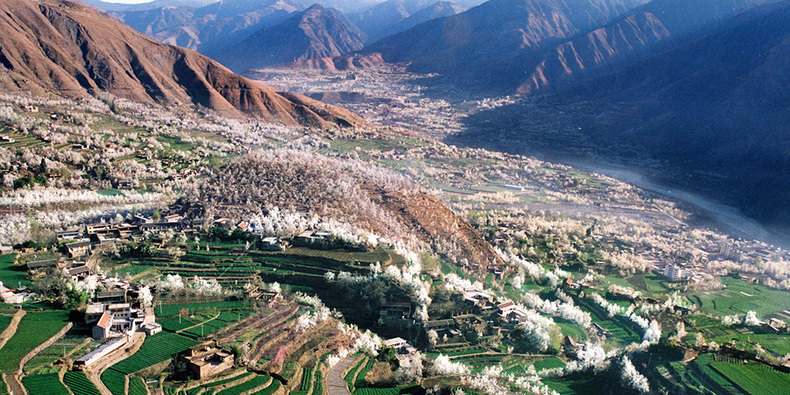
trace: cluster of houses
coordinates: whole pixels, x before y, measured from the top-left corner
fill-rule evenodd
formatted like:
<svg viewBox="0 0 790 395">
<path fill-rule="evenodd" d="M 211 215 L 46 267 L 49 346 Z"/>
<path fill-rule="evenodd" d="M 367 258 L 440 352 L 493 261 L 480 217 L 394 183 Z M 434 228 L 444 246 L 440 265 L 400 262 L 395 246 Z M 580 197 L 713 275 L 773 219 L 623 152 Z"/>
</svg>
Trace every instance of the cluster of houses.
<svg viewBox="0 0 790 395">
<path fill-rule="evenodd" d="M 137 215 L 131 221 L 118 224 L 102 223 L 86 224 L 84 228 L 55 233 L 57 241 L 63 244 L 66 251 L 71 257 L 82 257 L 90 254 L 93 249 L 111 246 L 125 242 L 138 242 L 143 240 L 143 235 L 147 232 L 157 233 L 165 230 L 182 231 L 192 231 L 191 227 L 181 215 L 173 214 L 158 219 Z"/>
</svg>

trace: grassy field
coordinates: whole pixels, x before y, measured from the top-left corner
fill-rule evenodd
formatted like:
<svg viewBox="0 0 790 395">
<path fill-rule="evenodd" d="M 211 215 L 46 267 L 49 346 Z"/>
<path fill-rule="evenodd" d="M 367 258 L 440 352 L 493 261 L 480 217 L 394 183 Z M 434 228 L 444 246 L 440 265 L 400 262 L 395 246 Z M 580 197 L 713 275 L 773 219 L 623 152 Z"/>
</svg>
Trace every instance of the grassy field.
<svg viewBox="0 0 790 395">
<path fill-rule="evenodd" d="M 26 286 L 28 287 L 32 285 L 26 276 L 26 271 L 22 265 L 14 265 L 15 254 L 9 254 L 5 255 L 0 255 L 0 282 L 10 288 L 16 288 L 20 286 Z"/>
<path fill-rule="evenodd" d="M 584 329 L 577 324 L 571 323 L 559 318 L 555 318 L 555 321 L 560 328 L 563 334 L 572 337 L 576 341 L 585 341 L 587 338 L 587 334 Z"/>
<path fill-rule="evenodd" d="M 285 277 L 276 281 L 295 287 L 305 286 L 301 280 L 288 281 L 291 274 L 296 274 L 321 278 L 327 271 L 344 271 L 363 274 L 369 273 L 369 264 L 376 263 L 401 265 L 405 263 L 404 259 L 391 250 L 379 248 L 372 251 L 318 250 L 298 247 L 279 252 L 253 251 L 245 251 L 244 245 L 231 243 L 201 243 L 200 248 L 209 247 L 209 251 L 202 249 L 189 251 L 177 261 L 153 258 L 118 261 L 119 267 L 110 270 L 120 275 L 132 276 L 144 273 L 145 277 L 169 274 L 176 274 L 186 277 L 198 275 L 215 279 L 225 286 L 237 286 L 256 280 L 259 273 Z"/>
<path fill-rule="evenodd" d="M 195 338 L 203 337 L 219 331 L 249 316 L 254 310 L 235 310 L 233 311 L 222 311 L 215 319 L 206 320 L 205 322 L 186 330 L 179 332 L 183 335 Z"/>
<path fill-rule="evenodd" d="M 63 380 L 64 382 L 75 395 L 100 395 L 99 391 L 96 387 L 87 377 L 84 372 L 70 371 L 65 373 Z"/>
<path fill-rule="evenodd" d="M 712 389 L 718 392 L 722 392 L 732 394 L 738 394 L 743 393 L 728 378 L 712 367 L 715 362 L 714 356 L 710 354 L 705 354 L 700 356 L 686 367 L 683 383 L 693 383 L 702 388 Z"/>
<path fill-rule="evenodd" d="M 557 368 L 564 368 L 566 365 L 566 363 L 560 359 L 555 357 L 550 357 L 552 358 L 548 358 L 535 362 L 534 364 L 536 371 L 540 372 L 541 370 Z"/>
<path fill-rule="evenodd" d="M 36 347 L 50 338 L 62 329 L 67 323 L 69 312 L 65 311 L 53 311 L 51 312 L 38 312 L 26 314 L 20 322 L 17 330 L 15 334 L 0 351 L 0 372 L 7 372 L 16 371 L 22 358 Z"/>
<path fill-rule="evenodd" d="M 32 375 L 25 376 L 22 380 L 23 385 L 27 390 L 29 394 L 64 395 L 70 395 L 68 390 L 60 380 L 58 373 L 48 373 L 50 374 Z"/>
<path fill-rule="evenodd" d="M 716 291 L 696 292 L 691 299 L 701 304 L 701 311 L 721 316 L 737 314 L 741 316 L 751 310 L 756 312 L 759 318 L 790 308 L 790 292 L 773 289 L 757 284 L 753 284 L 729 277 L 721 278 L 724 289 Z"/>
<path fill-rule="evenodd" d="M 214 311 L 233 311 L 245 308 L 249 306 L 249 302 L 239 301 L 227 301 L 225 302 L 217 302 L 201 303 L 185 304 L 163 305 L 158 305 L 155 307 L 155 311 L 158 317 L 177 317 L 182 309 L 186 309 L 191 315 L 199 312 Z"/>
<path fill-rule="evenodd" d="M 611 334 L 608 338 L 613 340 L 620 345 L 627 345 L 632 343 L 641 341 L 642 335 L 639 329 L 628 318 L 621 316 L 608 317 L 608 314 L 601 308 L 594 303 L 586 299 L 579 302 L 579 307 L 591 313 L 592 322 L 598 325 Z"/>
<path fill-rule="evenodd" d="M 0 314 L 0 332 L 4 331 L 7 328 L 11 321 L 13 316 L 11 315 Z"/>
<path fill-rule="evenodd" d="M 752 395 L 785 395 L 790 394 L 790 374 L 780 372 L 762 364 L 754 363 L 737 364 L 722 362 L 712 362 L 710 365 L 721 374 L 743 391 Z"/>
</svg>

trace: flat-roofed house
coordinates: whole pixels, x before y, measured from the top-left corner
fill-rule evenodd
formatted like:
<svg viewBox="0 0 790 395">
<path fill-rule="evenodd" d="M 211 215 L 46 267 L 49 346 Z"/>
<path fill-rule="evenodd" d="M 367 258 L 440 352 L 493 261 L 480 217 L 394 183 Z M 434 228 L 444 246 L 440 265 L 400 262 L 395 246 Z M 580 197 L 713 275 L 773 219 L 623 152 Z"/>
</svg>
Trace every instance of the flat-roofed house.
<svg viewBox="0 0 790 395">
<path fill-rule="evenodd" d="M 199 380 L 219 374 L 231 368 L 234 362 L 234 357 L 232 353 L 218 347 L 215 342 L 207 342 L 192 347 L 186 351 L 181 357 L 182 361 L 186 362 L 187 368 L 195 379 Z"/>
<path fill-rule="evenodd" d="M 97 293 L 96 300 L 99 303 L 111 304 L 112 303 L 126 303 L 126 290 L 122 289 L 115 289 L 117 290 L 106 291 Z"/>
<path fill-rule="evenodd" d="M 65 245 L 68 252 L 71 257 L 77 257 L 81 256 L 86 255 L 90 252 L 91 244 L 90 240 L 81 240 Z"/>
</svg>

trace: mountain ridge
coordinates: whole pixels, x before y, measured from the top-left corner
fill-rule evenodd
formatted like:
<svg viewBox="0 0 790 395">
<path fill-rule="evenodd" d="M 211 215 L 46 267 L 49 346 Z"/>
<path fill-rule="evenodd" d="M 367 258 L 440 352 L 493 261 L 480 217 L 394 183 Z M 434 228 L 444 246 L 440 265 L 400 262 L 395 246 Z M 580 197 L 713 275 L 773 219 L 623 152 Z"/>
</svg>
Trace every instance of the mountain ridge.
<svg viewBox="0 0 790 395">
<path fill-rule="evenodd" d="M 355 26 L 339 11 L 316 4 L 281 23 L 277 25 L 259 30 L 226 52 L 216 57 L 221 62 L 237 72 L 242 72 L 253 68 L 269 66 L 287 62 L 339 56 L 362 48 L 367 36 Z"/>
<path fill-rule="evenodd" d="M 77 97 L 105 92 L 139 102 L 172 106 L 200 105 L 230 116 L 252 116 L 289 125 L 301 125 L 315 127 L 347 126 L 365 123 L 354 114 L 296 94 L 279 94 L 269 87 L 234 74 L 215 61 L 189 50 L 160 43 L 120 23 L 87 5 L 66 0 L 8 0 L 0 3 L 0 84 L 6 91 L 23 91 L 35 94 L 54 93 L 69 97 Z"/>
</svg>

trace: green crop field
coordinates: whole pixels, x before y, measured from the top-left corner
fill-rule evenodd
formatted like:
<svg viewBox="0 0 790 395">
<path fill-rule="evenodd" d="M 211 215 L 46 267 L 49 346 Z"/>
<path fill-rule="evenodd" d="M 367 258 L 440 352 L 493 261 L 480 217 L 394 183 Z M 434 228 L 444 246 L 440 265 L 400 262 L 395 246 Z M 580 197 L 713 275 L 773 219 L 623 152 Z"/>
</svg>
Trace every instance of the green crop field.
<svg viewBox="0 0 790 395">
<path fill-rule="evenodd" d="M 353 393 L 356 395 L 393 395 L 406 394 L 417 393 L 418 387 L 413 385 L 408 386 L 403 386 L 391 388 L 362 388 L 358 389 Z"/>
<path fill-rule="evenodd" d="M 33 371 L 41 367 L 50 365 L 63 356 L 68 353 L 83 345 L 85 338 L 79 337 L 67 337 L 65 336 L 54 343 L 37 354 L 25 364 L 24 369 L 26 372 Z M 100 343 L 96 342 L 94 347 Z"/>
<path fill-rule="evenodd" d="M 183 335 L 195 338 L 203 337 L 219 331 L 232 324 L 244 319 L 254 312 L 252 310 L 236 310 L 232 311 L 222 311 L 215 319 L 213 316 L 203 323 L 181 332 Z M 192 325 L 200 323 L 199 321 Z"/>
<path fill-rule="evenodd" d="M 368 358 L 363 357 L 349 370 L 344 378 L 351 392 L 353 392 L 355 387 L 355 376 L 360 369 L 365 365 Z"/>
<path fill-rule="evenodd" d="M 320 367 L 320 362 L 315 368 L 313 372 L 312 393 L 310 394 L 317 395 L 323 394 L 323 390 L 322 383 L 323 385 L 323 380 Z"/>
<path fill-rule="evenodd" d="M 580 342 L 578 341 L 584 342 L 587 338 L 587 334 L 584 329 L 577 324 L 572 323 L 564 320 L 560 318 L 555 318 L 555 321 L 560 328 L 563 334 L 572 337 L 575 341 Z"/>
<path fill-rule="evenodd" d="M 60 381 L 58 373 L 48 373 L 50 374 L 32 375 L 25 376 L 21 381 L 30 394 L 62 395 L 70 395 L 68 389 Z"/>
<path fill-rule="evenodd" d="M 697 292 L 692 299 L 700 302 L 702 311 L 721 316 L 737 314 L 742 315 L 751 310 L 757 312 L 758 318 L 787 309 L 790 304 L 790 293 L 780 290 L 773 289 L 757 284 L 752 284 L 741 280 L 725 277 L 721 281 L 725 288 L 717 291 Z"/>
<path fill-rule="evenodd" d="M 132 356 L 112 366 L 112 368 L 126 374 L 135 372 L 155 364 L 169 359 L 174 355 L 198 343 L 194 340 L 172 333 L 163 332 L 161 333 L 147 337 L 142 347 Z"/>
<path fill-rule="evenodd" d="M 244 392 L 249 391 L 255 388 L 265 384 L 270 381 L 277 381 L 268 376 L 263 375 L 259 375 L 254 378 L 236 386 L 225 389 L 216 393 L 218 395 L 238 395 Z"/>
<path fill-rule="evenodd" d="M 112 393 L 115 395 L 124 395 L 125 381 L 125 374 L 111 368 L 104 371 L 101 375 L 101 380 L 110 391 Z"/>
<path fill-rule="evenodd" d="M 303 368 L 303 373 L 300 390 L 303 391 L 308 391 L 310 388 L 310 386 L 312 378 L 312 369 L 310 368 Z"/>
<path fill-rule="evenodd" d="M 363 387 L 366 383 L 365 378 L 367 375 L 373 368 L 375 364 L 375 359 L 369 359 L 365 365 L 359 372 L 357 376 L 356 380 L 354 384 L 354 388 Z"/>
<path fill-rule="evenodd" d="M 198 321 L 193 321 L 186 317 L 180 317 L 176 316 L 159 320 L 156 321 L 162 325 L 163 329 L 169 331 L 173 332 L 187 328 L 195 325 L 199 323 Z"/>
<path fill-rule="evenodd" d="M 686 372 L 687 374 L 685 378 L 687 382 L 692 382 L 697 383 L 700 387 L 711 388 L 720 392 L 724 392 L 734 394 L 740 393 L 737 387 L 725 376 L 712 367 L 715 357 L 711 354 L 705 354 L 700 356 L 687 366 Z"/>
<path fill-rule="evenodd" d="M 261 395 L 271 395 L 277 391 L 280 388 L 281 384 L 279 380 L 273 379 L 269 386 L 263 389 L 256 392 L 256 394 Z"/>
<path fill-rule="evenodd" d="M 13 316 L 12 315 L 8 315 L 0 314 L 0 332 L 4 331 L 7 328 L 11 321 Z"/>
<path fill-rule="evenodd" d="M 168 332 L 160 332 L 162 333 L 147 337 L 141 348 L 134 354 L 130 357 L 119 362 L 108 369 L 102 374 L 101 379 L 113 394 L 122 395 L 124 386 L 125 378 L 127 374 L 133 373 L 171 358 L 176 354 L 192 346 L 197 344 L 197 342 L 189 338 L 176 334 Z"/>
<path fill-rule="evenodd" d="M 96 387 L 87 377 L 83 372 L 70 371 L 65 373 L 63 380 L 64 382 L 75 395 L 100 395 L 99 391 Z"/>
<path fill-rule="evenodd" d="M 539 372 L 544 369 L 563 368 L 566 366 L 566 363 L 560 359 L 555 357 L 550 357 L 552 358 L 547 358 L 534 363 L 535 370 Z"/>
<path fill-rule="evenodd" d="M 32 285 L 26 276 L 26 271 L 22 265 L 14 265 L 15 254 L 10 254 L 6 255 L 0 255 L 0 282 L 10 288 L 16 288 L 20 286 L 26 286 L 28 287 Z"/>
<path fill-rule="evenodd" d="M 138 377 L 133 377 L 129 379 L 129 395 L 147 395 L 148 391 L 146 386 L 142 378 Z"/>
<path fill-rule="evenodd" d="M 187 309 L 190 314 L 205 311 L 230 311 L 238 309 L 242 309 L 249 306 L 249 302 L 239 301 L 229 301 L 225 302 L 218 302 L 170 305 L 160 305 L 156 306 L 155 311 L 158 317 L 168 317 L 177 316 L 182 309 Z"/>
<path fill-rule="evenodd" d="M 52 311 L 50 312 L 38 312 L 26 314 L 22 319 L 15 334 L 0 351 L 0 372 L 8 372 L 15 371 L 19 368 L 19 364 L 24 356 L 53 336 L 62 329 L 67 323 L 69 312 L 65 311 Z"/>
<path fill-rule="evenodd" d="M 613 335 L 608 337 L 623 345 L 627 345 L 632 343 L 641 341 L 642 335 L 636 326 L 628 318 L 621 316 L 608 317 L 607 313 L 601 308 L 594 303 L 588 300 L 582 300 L 578 306 L 591 313 L 592 322 L 599 325 L 605 330 Z"/>
<path fill-rule="evenodd" d="M 254 374 L 255 373 L 247 372 L 236 376 L 225 379 L 220 380 L 211 382 L 203 385 L 201 387 L 205 388 L 209 388 L 218 386 L 239 380 L 246 378 Z"/>
<path fill-rule="evenodd" d="M 785 395 L 790 394 L 790 374 L 780 372 L 763 364 L 755 363 L 736 364 L 723 362 L 712 362 L 710 365 L 739 388 L 752 395 Z"/>
</svg>

